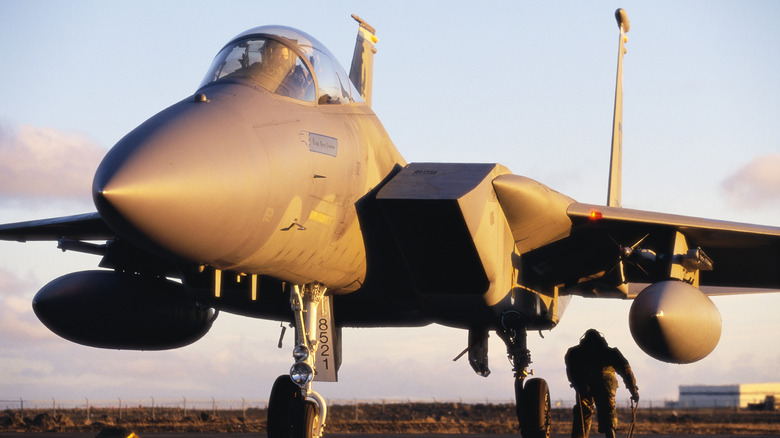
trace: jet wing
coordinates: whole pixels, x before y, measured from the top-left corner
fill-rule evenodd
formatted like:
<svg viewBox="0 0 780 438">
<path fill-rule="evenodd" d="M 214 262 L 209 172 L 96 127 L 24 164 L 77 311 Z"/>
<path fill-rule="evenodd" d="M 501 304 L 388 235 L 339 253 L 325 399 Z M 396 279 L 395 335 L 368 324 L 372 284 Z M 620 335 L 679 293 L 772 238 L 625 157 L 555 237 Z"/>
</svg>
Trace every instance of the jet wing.
<svg viewBox="0 0 780 438">
<path fill-rule="evenodd" d="M 63 238 L 77 240 L 110 240 L 114 238 L 115 234 L 105 223 L 98 212 L 84 214 L 14 223 L 0 225 L 0 240 L 16 241 L 20 242 L 58 240 Z"/>
<path fill-rule="evenodd" d="M 656 236 L 668 236 L 670 232 L 678 232 L 685 236 L 689 248 L 700 247 L 713 262 L 713 269 L 701 272 L 700 282 L 701 286 L 717 286 L 735 288 L 763 288 L 780 289 L 780 227 L 755 225 L 620 208 L 574 203 L 566 211 L 572 222 L 572 236 L 579 236 L 579 240 L 588 242 L 594 233 L 608 237 L 609 242 L 601 246 L 602 249 L 623 245 L 631 246 L 636 244 L 652 248 L 660 254 L 663 246 L 657 242 Z"/>
</svg>

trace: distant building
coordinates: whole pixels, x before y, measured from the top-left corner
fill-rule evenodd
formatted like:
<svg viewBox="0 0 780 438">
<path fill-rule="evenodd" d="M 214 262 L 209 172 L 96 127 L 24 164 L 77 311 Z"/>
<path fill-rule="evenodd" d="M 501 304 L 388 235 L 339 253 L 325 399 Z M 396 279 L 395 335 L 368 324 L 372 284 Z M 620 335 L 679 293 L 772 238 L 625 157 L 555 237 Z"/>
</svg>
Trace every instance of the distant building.
<svg viewBox="0 0 780 438">
<path fill-rule="evenodd" d="M 759 403 L 764 402 L 767 396 L 773 396 L 780 401 L 780 383 L 762 383 L 756 384 L 710 385 L 679 385 L 679 400 L 675 406 L 681 408 L 698 408 L 731 407 L 747 408 L 749 403 Z"/>
</svg>

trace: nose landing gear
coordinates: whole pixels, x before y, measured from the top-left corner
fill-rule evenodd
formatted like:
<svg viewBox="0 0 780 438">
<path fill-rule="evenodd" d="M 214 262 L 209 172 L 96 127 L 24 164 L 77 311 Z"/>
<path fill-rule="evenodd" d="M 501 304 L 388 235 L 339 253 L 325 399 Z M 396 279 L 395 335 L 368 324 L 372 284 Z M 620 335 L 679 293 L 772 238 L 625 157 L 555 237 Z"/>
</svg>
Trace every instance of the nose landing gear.
<svg viewBox="0 0 780 438">
<path fill-rule="evenodd" d="M 318 283 L 302 286 L 295 285 L 291 287 L 290 296 L 296 329 L 296 344 L 292 354 L 296 362 L 288 375 L 279 376 L 274 383 L 269 400 L 267 430 L 269 438 L 317 438 L 323 435 L 327 413 L 327 408 L 324 398 L 312 389 L 312 382 L 317 372 L 315 359 L 319 347 L 328 345 L 333 336 L 329 330 L 326 335 L 321 329 L 324 325 L 332 327 L 333 319 L 329 301 L 325 296 L 325 287 Z M 327 313 L 323 315 L 321 311 L 323 303 L 327 303 Z"/>
<path fill-rule="evenodd" d="M 311 438 L 319 436 L 322 431 L 318 431 L 320 424 L 315 403 L 307 399 L 302 390 L 288 375 L 282 375 L 277 378 L 273 386 L 269 402 L 268 411 L 267 432 L 269 437 L 278 438 Z"/>
</svg>

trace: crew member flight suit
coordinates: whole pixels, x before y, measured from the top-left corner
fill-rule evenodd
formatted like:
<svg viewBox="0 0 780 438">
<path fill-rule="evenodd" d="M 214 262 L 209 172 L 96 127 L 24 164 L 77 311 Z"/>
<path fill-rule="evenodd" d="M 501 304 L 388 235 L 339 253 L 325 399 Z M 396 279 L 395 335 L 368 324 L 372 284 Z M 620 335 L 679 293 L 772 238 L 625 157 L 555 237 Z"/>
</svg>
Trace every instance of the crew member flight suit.
<svg viewBox="0 0 780 438">
<path fill-rule="evenodd" d="M 577 395 L 577 403 L 573 409 L 574 417 L 571 438 L 587 438 L 590 431 L 594 402 L 597 409 L 599 430 L 609 438 L 614 437 L 618 422 L 615 401 L 615 396 L 618 385 L 615 373 L 620 374 L 627 389 L 631 392 L 633 400 L 638 401 L 639 397 L 635 379 L 628 362 L 618 349 L 609 347 L 603 336 L 596 330 L 590 329 L 582 337 L 579 344 L 569 349 L 565 356 L 566 369 L 568 378 Z"/>
</svg>

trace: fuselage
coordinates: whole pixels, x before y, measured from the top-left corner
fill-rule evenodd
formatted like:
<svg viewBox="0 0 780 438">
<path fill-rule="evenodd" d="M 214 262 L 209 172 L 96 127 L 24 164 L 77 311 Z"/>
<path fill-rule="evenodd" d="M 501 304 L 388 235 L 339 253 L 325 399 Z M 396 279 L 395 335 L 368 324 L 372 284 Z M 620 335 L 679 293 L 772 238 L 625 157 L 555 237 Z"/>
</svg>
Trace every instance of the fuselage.
<svg viewBox="0 0 780 438">
<path fill-rule="evenodd" d="M 356 100 L 326 103 L 324 98 L 305 100 L 273 92 L 247 79 L 229 79 L 207 82 L 193 95 L 157 114 L 123 138 L 105 157 L 94 178 L 94 196 L 99 212 L 118 235 L 151 252 L 182 261 L 245 274 L 261 274 L 297 284 L 322 282 L 333 292 L 347 292 L 358 288 L 367 275 L 365 249 L 354 203 L 386 177 L 395 166 L 405 164 L 374 112 L 364 103 Z"/>
<path fill-rule="evenodd" d="M 112 348 L 170 348 L 193 342 L 207 332 L 218 309 L 259 318 L 292 321 L 303 328 L 302 303 L 312 326 L 319 304 L 327 302 L 329 327 L 443 324 L 469 329 L 470 360 L 478 373 L 485 372 L 487 331 L 497 330 L 522 370 L 529 364 L 523 332 L 554 328 L 572 295 L 636 298 L 630 313 L 632 336 L 647 353 L 660 360 L 685 363 L 701 359 L 713 350 L 720 336 L 720 315 L 698 286 L 776 287 L 777 228 L 582 204 L 531 179 L 512 174 L 502 165 L 486 163 L 405 163 L 369 105 L 374 35 L 361 21 L 350 78 L 323 45 L 301 31 L 277 26 L 257 27 L 238 36 L 221 49 L 195 93 L 154 116 L 124 137 L 105 157 L 94 177 L 93 195 L 99 213 L 0 226 L 0 239 L 56 239 L 62 249 L 102 255 L 101 271 L 74 272 L 53 281 L 38 293 L 33 303 L 40 320 L 63 337 L 88 345 Z M 629 290 L 629 283 L 650 285 L 637 295 Z M 122 328 L 144 321 L 133 333 Z M 82 241 L 108 239 L 103 246 Z M 610 206 L 620 200 L 610 195 Z"/>
</svg>

